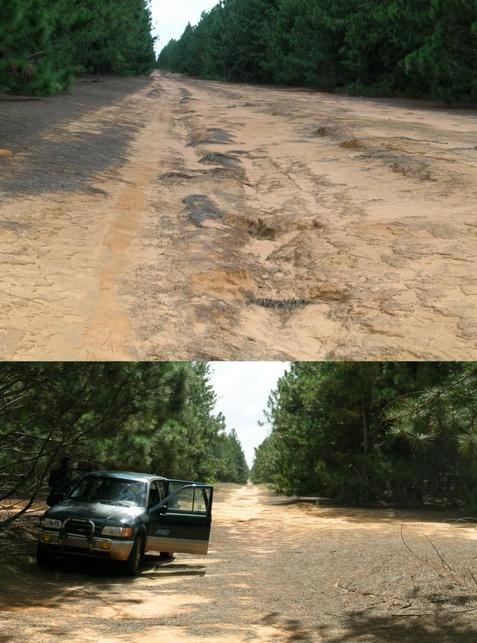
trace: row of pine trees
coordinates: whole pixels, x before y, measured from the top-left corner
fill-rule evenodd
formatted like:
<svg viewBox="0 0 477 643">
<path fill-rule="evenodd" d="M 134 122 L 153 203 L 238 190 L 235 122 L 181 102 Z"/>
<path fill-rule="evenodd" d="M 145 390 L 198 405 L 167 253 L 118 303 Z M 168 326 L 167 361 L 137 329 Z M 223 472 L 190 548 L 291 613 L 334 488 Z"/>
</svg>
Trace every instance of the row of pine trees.
<svg viewBox="0 0 477 643">
<path fill-rule="evenodd" d="M 361 504 L 381 502 L 418 505 L 426 502 L 464 505 L 474 511 L 477 506 L 477 367 L 471 363 L 297 363 L 282 377 L 270 398 L 268 412 L 272 432 L 258 448 L 251 476 L 254 483 L 270 483 L 279 491 L 289 494 L 314 494 L 340 502 Z"/>
<path fill-rule="evenodd" d="M 148 0 L 0 0 L 0 92 L 16 92 L 45 95 L 58 93 L 68 87 L 77 73 L 107 73 L 123 75 L 141 74 L 150 71 L 155 65 L 154 40 L 151 34 L 151 16 Z"/>
<path fill-rule="evenodd" d="M 186 362 L 130 363 L 6 363 L 0 364 L 0 499 L 24 497 L 32 502 L 43 493 L 51 470 L 64 455 L 69 455 L 75 464 L 82 462 L 92 463 L 95 468 L 142 471 L 180 479 L 245 483 L 248 478 L 248 468 L 242 448 L 235 431 L 227 431 L 224 417 L 214 411 L 216 399 L 207 364 Z"/>
<path fill-rule="evenodd" d="M 159 65 L 164 69 L 210 79 L 306 86 L 329 91 L 341 90 L 362 95 L 394 95 L 438 98 L 447 101 L 475 101 L 477 97 L 477 0 L 221 0 L 210 12 L 204 13 L 198 26 L 188 26 L 180 39 L 171 41 L 160 54 Z"/>
</svg>

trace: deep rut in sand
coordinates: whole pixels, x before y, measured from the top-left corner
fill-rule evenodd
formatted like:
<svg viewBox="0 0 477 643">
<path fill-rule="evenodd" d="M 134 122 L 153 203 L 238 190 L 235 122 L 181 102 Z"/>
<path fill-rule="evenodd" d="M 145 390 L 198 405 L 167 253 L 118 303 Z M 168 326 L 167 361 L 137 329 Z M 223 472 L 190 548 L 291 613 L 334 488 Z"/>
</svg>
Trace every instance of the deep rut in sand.
<svg viewBox="0 0 477 643">
<path fill-rule="evenodd" d="M 88 145 L 92 170 L 76 184 L 38 189 L 37 168 L 23 149 L 0 161 L 2 181 L 8 164 L 15 163 L 17 194 L 5 189 L 0 209 L 1 304 L 0 354 L 3 359 L 188 359 L 192 358 L 243 359 L 468 359 L 477 357 L 476 324 L 477 271 L 476 265 L 477 128 L 474 111 L 440 109 L 415 102 L 377 101 L 313 93 L 206 82 L 156 74 L 149 84 L 111 105 L 89 110 L 71 122 L 58 122 L 42 132 L 41 148 L 48 164 L 48 150 L 67 144 Z M 95 160 L 105 135 L 135 129 L 114 167 L 103 170 Z M 24 172 L 24 185 L 35 184 L 35 191 L 17 192 Z"/>
</svg>

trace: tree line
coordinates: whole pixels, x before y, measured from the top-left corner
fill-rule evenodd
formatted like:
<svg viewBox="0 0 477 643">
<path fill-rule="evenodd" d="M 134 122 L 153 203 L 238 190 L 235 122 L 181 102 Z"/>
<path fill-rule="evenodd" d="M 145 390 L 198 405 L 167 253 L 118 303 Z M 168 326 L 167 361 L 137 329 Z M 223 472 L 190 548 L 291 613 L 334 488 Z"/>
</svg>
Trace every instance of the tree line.
<svg viewBox="0 0 477 643">
<path fill-rule="evenodd" d="M 32 94 L 54 94 L 68 87 L 76 73 L 92 73 L 129 75 L 149 72 L 155 65 L 154 40 L 151 34 L 151 16 L 148 0 L 0 0 L 0 92 L 20 92 Z"/>
<path fill-rule="evenodd" d="M 194 363 L 149 363 L 129 364 L 99 363 L 5 363 L 0 366 L 0 500 L 24 499 L 28 501 L 9 521 L 44 496 L 49 475 L 63 456 L 70 456 L 76 468 L 86 467 L 157 473 L 171 478 L 246 483 L 248 471 L 242 448 L 235 432 L 226 432 L 224 416 L 214 413 L 215 397 L 207 364 Z"/>
<path fill-rule="evenodd" d="M 391 95 L 440 98 L 446 101 L 475 101 L 477 97 L 477 0 L 222 0 L 211 10 L 203 14 L 198 26 L 188 25 L 180 39 L 171 41 L 159 55 L 159 66 L 164 69 L 203 78 L 242 82 L 254 82 L 306 86 L 328 91 L 342 91 L 363 95 Z"/>
<path fill-rule="evenodd" d="M 401 504 L 439 503 L 464 505 L 477 510 L 477 365 L 469 363 L 299 363 L 293 365 L 278 383 L 270 398 L 267 412 L 271 427 L 271 433 L 257 449 L 251 475 L 254 483 L 270 483 L 279 491 L 288 494 L 316 494 L 339 502 L 364 504 L 382 501 Z"/>
</svg>

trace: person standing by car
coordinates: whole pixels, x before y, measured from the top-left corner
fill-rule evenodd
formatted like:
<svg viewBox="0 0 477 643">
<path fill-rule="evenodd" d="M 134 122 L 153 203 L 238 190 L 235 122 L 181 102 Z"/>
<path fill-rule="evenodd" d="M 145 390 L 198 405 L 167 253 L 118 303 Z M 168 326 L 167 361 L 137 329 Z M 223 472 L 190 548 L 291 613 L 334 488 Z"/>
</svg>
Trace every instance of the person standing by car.
<svg viewBox="0 0 477 643">
<path fill-rule="evenodd" d="M 49 494 L 47 500 L 48 506 L 52 506 L 61 501 L 70 490 L 72 482 L 72 478 L 71 459 L 67 456 L 62 458 L 59 468 L 52 471 L 49 477 L 48 483 L 49 487 Z"/>
</svg>

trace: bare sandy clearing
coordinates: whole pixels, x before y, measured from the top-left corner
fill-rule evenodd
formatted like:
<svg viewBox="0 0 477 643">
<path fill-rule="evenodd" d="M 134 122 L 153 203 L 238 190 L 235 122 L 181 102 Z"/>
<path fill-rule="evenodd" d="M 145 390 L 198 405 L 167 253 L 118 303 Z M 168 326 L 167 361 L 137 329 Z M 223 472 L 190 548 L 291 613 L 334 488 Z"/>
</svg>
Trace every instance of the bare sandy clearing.
<svg viewBox="0 0 477 643">
<path fill-rule="evenodd" d="M 369 100 L 305 92 L 223 84 L 156 75 L 149 84 L 111 106 L 101 106 L 42 130 L 41 141 L 0 161 L 0 179 L 4 193 L 0 208 L 0 356 L 5 359 L 193 359 L 475 359 L 477 355 L 476 323 L 477 285 L 476 267 L 477 123 L 474 110 L 444 110 L 415 102 Z M 62 163 L 53 166 L 55 176 L 42 191 L 38 163 L 29 157 L 41 154 L 51 175 L 49 153 L 64 145 L 64 154 L 84 154 L 84 170 L 68 183 L 72 165 L 66 162 L 64 189 L 52 191 L 47 186 L 61 186 Z M 115 132 L 131 131 L 128 147 L 114 155 L 115 165 L 104 171 L 100 169 Z M 16 173 L 13 185 L 8 168 Z"/>
<path fill-rule="evenodd" d="M 477 574 L 475 551 L 477 530 L 469 523 L 458 526 L 444 522 L 452 514 L 433 511 L 374 510 L 316 507 L 311 504 L 298 505 L 253 486 L 218 489 L 209 557 L 177 556 L 173 563 L 161 564 L 154 557 L 147 560 L 142 576 L 132 581 L 96 564 L 66 564 L 51 572 L 40 569 L 31 561 L 32 544 L 25 553 L 24 523 L 33 527 L 33 517 L 24 520 L 14 541 L 20 558 L 6 557 L 3 539 L 0 571 L 0 617 L 4 643 L 27 640 L 54 641 L 66 637 L 73 641 L 235 641 L 326 641 L 334 643 L 345 641 L 401 642 L 474 641 L 477 634 L 477 595 L 471 574 Z"/>
</svg>

